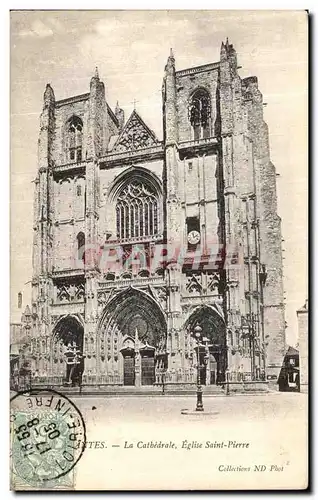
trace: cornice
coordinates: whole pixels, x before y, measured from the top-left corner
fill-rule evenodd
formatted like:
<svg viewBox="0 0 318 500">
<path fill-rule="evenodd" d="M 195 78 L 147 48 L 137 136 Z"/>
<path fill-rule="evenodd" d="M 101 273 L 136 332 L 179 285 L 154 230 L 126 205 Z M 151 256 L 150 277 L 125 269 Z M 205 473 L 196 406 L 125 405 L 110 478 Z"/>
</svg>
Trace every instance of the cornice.
<svg viewBox="0 0 318 500">
<path fill-rule="evenodd" d="M 72 104 L 78 102 L 86 101 L 89 99 L 90 95 L 90 93 L 84 93 L 86 94 L 82 94 L 59 100 L 55 102 L 55 107 L 58 108 L 68 104 Z"/>
<path fill-rule="evenodd" d="M 144 161 L 148 161 L 156 159 L 163 159 L 164 155 L 163 145 L 161 143 L 157 146 L 153 146 L 149 148 L 145 148 L 137 150 L 113 153 L 110 152 L 109 154 L 99 159 L 100 169 L 109 168 L 116 165 L 121 164 L 129 164 L 133 162 Z"/>
<path fill-rule="evenodd" d="M 105 291 L 109 291 L 110 289 L 117 288 L 126 288 L 132 285 L 135 286 L 140 286 L 155 285 L 166 286 L 165 280 L 161 277 L 147 277 L 145 278 L 121 279 L 113 281 L 99 281 L 98 293 Z"/>
<path fill-rule="evenodd" d="M 220 67 L 220 62 L 213 62 L 215 63 L 211 63 L 199 66 L 186 69 L 182 70 L 176 71 L 176 77 L 181 77 L 199 73 L 217 69 Z"/>
</svg>

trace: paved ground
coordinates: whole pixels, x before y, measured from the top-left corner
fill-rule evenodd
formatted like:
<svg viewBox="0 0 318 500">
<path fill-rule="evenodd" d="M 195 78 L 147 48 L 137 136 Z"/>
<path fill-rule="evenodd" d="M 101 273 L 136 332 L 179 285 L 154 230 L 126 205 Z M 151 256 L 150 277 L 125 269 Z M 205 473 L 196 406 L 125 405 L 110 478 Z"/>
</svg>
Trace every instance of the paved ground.
<svg viewBox="0 0 318 500">
<path fill-rule="evenodd" d="M 95 421 L 100 420 L 113 422 L 115 417 L 117 422 L 126 421 L 146 422 L 150 423 L 159 420 L 166 423 L 174 421 L 183 421 L 189 416 L 181 415 L 183 409 L 195 410 L 196 398 L 194 394 L 193 396 L 161 396 L 148 398 L 144 396 L 110 397 L 96 397 L 92 396 L 86 397 L 71 397 L 88 421 L 93 417 Z M 198 419 L 206 419 L 210 416 L 224 420 L 239 420 L 248 418 L 256 421 L 282 419 L 290 419 L 294 420 L 302 417 L 307 412 L 307 395 L 298 393 L 270 393 L 256 395 L 208 396 L 203 399 L 205 412 L 194 416 Z"/>
</svg>

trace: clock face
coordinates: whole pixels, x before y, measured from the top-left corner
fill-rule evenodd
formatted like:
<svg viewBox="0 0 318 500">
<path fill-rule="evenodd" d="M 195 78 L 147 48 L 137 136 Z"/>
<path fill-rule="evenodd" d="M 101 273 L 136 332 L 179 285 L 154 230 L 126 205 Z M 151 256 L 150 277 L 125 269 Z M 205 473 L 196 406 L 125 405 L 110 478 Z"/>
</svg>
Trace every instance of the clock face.
<svg viewBox="0 0 318 500">
<path fill-rule="evenodd" d="M 200 233 L 198 231 L 194 230 L 193 230 L 188 233 L 188 242 L 193 245 L 195 245 L 199 243 L 200 239 Z"/>
</svg>

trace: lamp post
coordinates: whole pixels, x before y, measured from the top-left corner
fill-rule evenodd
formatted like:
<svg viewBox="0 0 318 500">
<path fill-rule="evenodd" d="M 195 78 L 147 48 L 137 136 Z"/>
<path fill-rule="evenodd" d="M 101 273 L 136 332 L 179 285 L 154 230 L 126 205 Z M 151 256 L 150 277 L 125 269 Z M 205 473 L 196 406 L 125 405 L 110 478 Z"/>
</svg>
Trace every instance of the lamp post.
<svg viewBox="0 0 318 500">
<path fill-rule="evenodd" d="M 196 411 L 204 411 L 203 403 L 202 398 L 201 374 L 200 353 L 200 342 L 202 335 L 202 328 L 198 324 L 194 329 L 194 337 L 196 338 L 197 344 L 197 394 Z"/>
<path fill-rule="evenodd" d="M 259 273 L 260 287 L 260 310 L 261 328 L 262 344 L 263 366 L 261 370 L 261 379 L 264 380 L 266 379 L 266 351 L 268 343 L 266 344 L 265 340 L 264 339 L 264 288 L 266 284 L 267 278 L 267 269 L 265 264 L 261 264 L 261 270 Z"/>
<path fill-rule="evenodd" d="M 204 364 L 206 368 L 205 375 L 206 379 L 206 383 L 210 384 L 210 377 L 211 379 L 210 371 L 210 367 L 208 366 L 209 360 L 209 348 L 208 343 L 209 345 L 209 340 L 207 337 L 203 337 L 202 339 L 205 350 L 204 363 Z"/>
<path fill-rule="evenodd" d="M 229 379 L 230 373 L 228 367 L 226 370 L 226 394 L 227 396 L 230 395 Z"/>
</svg>

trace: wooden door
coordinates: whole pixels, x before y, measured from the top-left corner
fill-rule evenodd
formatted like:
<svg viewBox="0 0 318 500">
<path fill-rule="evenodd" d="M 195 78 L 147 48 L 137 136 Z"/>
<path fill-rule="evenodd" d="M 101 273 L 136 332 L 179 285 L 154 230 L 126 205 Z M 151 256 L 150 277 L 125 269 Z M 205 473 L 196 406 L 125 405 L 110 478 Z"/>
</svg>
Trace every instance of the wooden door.
<svg viewBox="0 0 318 500">
<path fill-rule="evenodd" d="M 141 384 L 144 385 L 153 385 L 155 381 L 155 360 L 153 356 L 151 357 L 142 357 L 141 362 Z"/>
<path fill-rule="evenodd" d="M 124 385 L 127 386 L 134 386 L 135 384 L 135 359 L 134 357 L 130 357 L 126 356 L 128 357 L 124 357 Z"/>
</svg>

